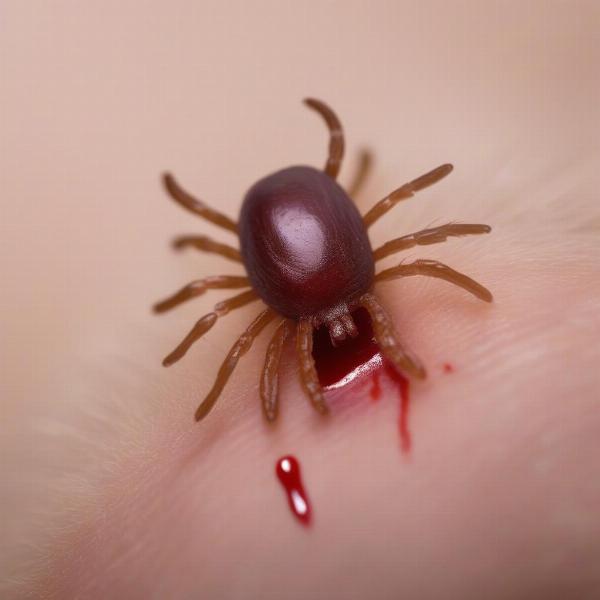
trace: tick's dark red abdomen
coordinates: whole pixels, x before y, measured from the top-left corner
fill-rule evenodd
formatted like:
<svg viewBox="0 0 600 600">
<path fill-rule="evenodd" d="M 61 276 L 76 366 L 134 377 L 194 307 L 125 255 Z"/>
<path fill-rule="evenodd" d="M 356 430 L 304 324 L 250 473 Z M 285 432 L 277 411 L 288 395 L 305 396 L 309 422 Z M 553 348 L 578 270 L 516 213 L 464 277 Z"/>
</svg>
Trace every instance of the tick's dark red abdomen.
<svg viewBox="0 0 600 600">
<path fill-rule="evenodd" d="M 247 193 L 242 206 L 239 224 L 241 250 L 247 273 L 253 287 L 266 303 L 284 316 L 295 319 L 317 315 L 343 305 L 350 305 L 371 287 L 374 275 L 374 265 L 370 243 L 360 213 L 346 193 L 329 175 L 310 167 L 298 166 L 279 171 L 257 182 Z"/>
</svg>

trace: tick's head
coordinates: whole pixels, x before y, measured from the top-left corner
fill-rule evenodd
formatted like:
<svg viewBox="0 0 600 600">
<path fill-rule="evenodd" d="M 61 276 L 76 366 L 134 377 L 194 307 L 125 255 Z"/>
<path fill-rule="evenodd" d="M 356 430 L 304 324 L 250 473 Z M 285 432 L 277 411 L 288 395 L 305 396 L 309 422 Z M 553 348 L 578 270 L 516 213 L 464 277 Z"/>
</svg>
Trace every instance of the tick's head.
<svg viewBox="0 0 600 600">
<path fill-rule="evenodd" d="M 333 347 L 337 347 L 348 338 L 354 338 L 358 335 L 358 331 L 348 304 L 341 303 L 331 308 L 320 312 L 316 314 L 313 320 L 314 328 L 325 327 L 328 331 L 331 343 Z"/>
<path fill-rule="evenodd" d="M 348 338 L 353 338 L 357 336 L 358 332 L 352 316 L 348 313 L 332 320 L 327 322 L 326 325 L 328 329 L 332 345 L 335 347 L 342 343 Z"/>
</svg>

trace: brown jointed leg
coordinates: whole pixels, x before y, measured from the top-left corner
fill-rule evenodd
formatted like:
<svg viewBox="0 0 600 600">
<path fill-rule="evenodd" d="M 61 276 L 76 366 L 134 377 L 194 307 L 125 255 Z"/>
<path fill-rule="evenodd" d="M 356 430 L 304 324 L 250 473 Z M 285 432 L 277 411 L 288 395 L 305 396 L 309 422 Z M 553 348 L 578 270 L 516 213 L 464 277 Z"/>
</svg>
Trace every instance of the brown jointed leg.
<svg viewBox="0 0 600 600">
<path fill-rule="evenodd" d="M 201 318 L 195 325 L 190 332 L 184 339 L 163 361 L 163 366 L 169 366 L 180 360 L 187 352 L 192 345 L 213 327 L 218 318 L 225 315 L 232 310 L 238 308 L 258 299 L 257 293 L 251 290 L 217 303 L 214 308 L 214 312 L 209 313 Z"/>
<path fill-rule="evenodd" d="M 237 234 L 237 223 L 227 216 L 209 207 L 179 186 L 172 174 L 166 173 L 163 177 L 163 179 L 166 190 L 172 199 L 189 211 L 200 216 L 209 221 L 221 227 L 231 231 Z"/>
<path fill-rule="evenodd" d="M 429 245 L 439 243 L 446 241 L 448 237 L 456 237 L 488 233 L 491 231 L 491 227 L 483 224 L 447 224 L 438 227 L 426 229 L 388 241 L 373 252 L 373 257 L 375 261 L 382 259 L 390 255 L 413 247 L 419 245 Z"/>
<path fill-rule="evenodd" d="M 344 137 L 342 127 L 338 118 L 331 108 L 321 101 L 313 98 L 307 98 L 303 102 L 322 116 L 328 126 L 330 134 L 329 153 L 324 169 L 325 173 L 335 179 L 340 169 L 344 151 Z"/>
<path fill-rule="evenodd" d="M 374 205 L 363 217 L 363 221 L 366 227 L 369 227 L 398 203 L 413 196 L 416 192 L 429 186 L 440 180 L 451 172 L 454 167 L 450 164 L 444 164 L 414 180 L 400 187 Z"/>
<path fill-rule="evenodd" d="M 214 310 L 220 318 L 221 317 L 229 313 L 230 311 L 243 306 L 259 299 L 257 294 L 253 289 L 249 290 L 215 304 Z"/>
<path fill-rule="evenodd" d="M 250 287 L 250 283 L 247 277 L 242 276 L 222 275 L 220 276 L 211 276 L 191 282 L 166 299 L 155 304 L 153 308 L 154 312 L 161 313 L 167 311 L 190 299 L 204 294 L 209 289 L 229 289 Z"/>
<path fill-rule="evenodd" d="M 272 422 L 277 418 L 278 412 L 278 391 L 279 371 L 280 361 L 284 344 L 292 329 L 293 322 L 285 318 L 278 326 L 269 344 L 261 377 L 260 390 L 263 412 L 267 421 Z"/>
<path fill-rule="evenodd" d="M 359 164 L 358 169 L 353 180 L 348 187 L 347 193 L 353 200 L 362 188 L 372 167 L 373 157 L 372 153 L 369 150 L 365 149 L 361 151 L 359 158 Z"/>
<path fill-rule="evenodd" d="M 360 303 L 368 312 L 371 318 L 374 335 L 383 356 L 400 372 L 419 378 L 426 378 L 426 373 L 425 369 L 418 358 L 403 347 L 396 333 L 391 319 L 377 299 L 371 292 L 361 296 Z"/>
<path fill-rule="evenodd" d="M 238 262 L 243 262 L 241 255 L 239 250 L 229 245 L 217 242 L 206 236 L 199 236 L 188 235 L 177 237 L 173 242 L 173 246 L 176 250 L 191 246 L 201 251 L 218 254 L 228 259 Z"/>
<path fill-rule="evenodd" d="M 189 333 L 175 349 L 164 359 L 162 364 L 166 367 L 171 365 L 178 361 L 184 356 L 191 346 L 207 332 L 211 329 L 219 317 L 214 311 L 204 316 L 197 322 Z"/>
<path fill-rule="evenodd" d="M 297 329 L 296 347 L 299 361 L 301 383 L 313 406 L 319 413 L 324 414 L 328 413 L 328 409 L 318 377 L 312 353 L 313 345 L 313 327 L 311 322 L 306 319 L 302 319 L 298 322 Z"/>
<path fill-rule="evenodd" d="M 376 282 L 416 275 L 421 275 L 438 278 L 445 280 L 464 289 L 483 301 L 492 302 L 493 296 L 489 290 L 477 282 L 465 275 L 440 262 L 432 260 L 422 259 L 411 263 L 399 265 L 382 271 L 375 276 Z"/>
<path fill-rule="evenodd" d="M 235 368 L 239 360 L 250 348 L 253 342 L 260 333 L 277 314 L 269 308 L 268 308 L 257 317 L 232 347 L 225 360 L 220 368 L 215 382 L 212 388 L 204 400 L 197 409 L 195 414 L 195 418 L 198 422 L 205 417 L 212 409 Z"/>
</svg>

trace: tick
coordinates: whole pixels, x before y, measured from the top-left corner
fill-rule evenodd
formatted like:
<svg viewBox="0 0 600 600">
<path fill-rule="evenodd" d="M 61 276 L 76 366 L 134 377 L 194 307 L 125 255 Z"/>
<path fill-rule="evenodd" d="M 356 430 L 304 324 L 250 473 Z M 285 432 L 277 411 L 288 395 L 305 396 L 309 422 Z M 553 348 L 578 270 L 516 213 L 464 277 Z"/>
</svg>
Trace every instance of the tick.
<svg viewBox="0 0 600 600">
<path fill-rule="evenodd" d="M 339 119 L 327 105 L 317 99 L 306 99 L 305 104 L 322 116 L 329 130 L 329 151 L 323 171 L 307 166 L 292 166 L 262 178 L 250 188 L 243 201 L 238 223 L 183 190 L 170 173 L 164 176 L 165 188 L 173 200 L 191 212 L 236 235 L 239 241 L 239 249 L 203 236 L 178 237 L 173 244 L 177 248 L 190 247 L 221 255 L 244 266 L 247 276 L 231 275 L 212 276 L 192 282 L 154 307 L 156 312 L 164 312 L 211 289 L 244 289 L 241 293 L 216 304 L 213 311 L 202 317 L 178 346 L 162 361 L 166 367 L 180 360 L 194 343 L 213 327 L 218 319 L 235 309 L 260 299 L 266 306 L 234 344 L 218 372 L 214 385 L 195 413 L 196 420 L 201 420 L 211 411 L 238 362 L 264 328 L 274 320 L 278 322 L 268 347 L 260 382 L 260 393 L 264 415 L 268 421 L 274 421 L 278 413 L 278 379 L 281 355 L 286 339 L 295 333 L 301 383 L 314 408 L 323 415 L 328 412 L 312 354 L 313 331 L 322 325 L 327 328 L 333 345 L 337 346 L 358 333 L 351 313 L 359 307 L 366 308 L 371 318 L 375 338 L 382 354 L 397 371 L 422 380 L 427 374 L 420 360 L 401 343 L 390 318 L 374 294 L 374 283 L 416 275 L 440 278 L 461 287 L 483 301 L 492 302 L 492 294 L 476 281 L 438 261 L 422 260 L 397 265 L 375 274 L 375 262 L 397 252 L 417 246 L 443 242 L 449 237 L 488 233 L 492 228 L 482 224 L 447 224 L 395 238 L 372 251 L 367 229 L 397 204 L 448 175 L 454 167 L 444 164 L 400 187 L 378 202 L 362 217 L 348 194 L 336 181 L 344 153 L 344 137 Z"/>
</svg>

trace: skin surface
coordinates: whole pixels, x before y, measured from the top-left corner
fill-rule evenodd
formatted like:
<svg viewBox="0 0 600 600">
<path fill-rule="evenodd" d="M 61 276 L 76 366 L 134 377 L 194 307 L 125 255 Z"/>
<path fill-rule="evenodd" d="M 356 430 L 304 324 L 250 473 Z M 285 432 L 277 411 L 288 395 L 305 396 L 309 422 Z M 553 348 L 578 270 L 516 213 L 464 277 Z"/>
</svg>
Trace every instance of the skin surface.
<svg viewBox="0 0 600 600">
<path fill-rule="evenodd" d="M 595 373 L 597 324 L 591 329 L 600 292 L 597 261 L 583 259 L 565 264 L 539 239 L 539 252 L 528 257 L 537 266 L 503 267 L 490 258 L 475 262 L 458 247 L 439 255 L 475 270 L 498 291 L 496 306 L 488 308 L 440 283 L 405 282 L 401 299 L 383 291 L 408 343 L 417 349 L 431 372 L 426 383 L 413 385 L 410 425 L 415 446 L 408 460 L 400 452 L 396 423 L 398 409 L 395 388 L 383 379 L 383 398 L 375 405 L 369 399 L 370 382 L 329 397 L 332 418 L 324 422 L 308 408 L 295 371 L 295 356 L 284 357 L 280 420 L 274 432 L 265 426 L 258 408 L 257 379 L 263 352 L 247 356 L 243 373 L 224 395 L 202 431 L 186 427 L 190 415 L 180 414 L 183 436 L 174 445 L 172 433 L 155 442 L 158 451 L 136 467 L 132 466 L 105 491 L 110 518 L 79 532 L 61 568 L 65 570 L 58 597 L 71 597 L 80 592 L 89 597 L 191 597 L 200 590 L 212 597 L 236 597 L 242 589 L 249 597 L 305 597 L 318 591 L 317 597 L 393 597 L 400 593 L 435 598 L 449 590 L 450 597 L 484 595 L 494 597 L 587 597 L 598 584 L 594 557 L 599 556 L 598 483 L 589 475 L 595 471 L 599 423 Z M 294 523 L 272 471 L 276 457 L 291 451 L 302 459 L 305 482 L 314 507 L 314 527 L 306 532 Z M 558 282 L 562 288 L 560 307 L 570 307 L 581 326 L 556 322 L 556 303 L 545 302 Z M 190 373 L 183 393 L 195 397 L 196 382 Z M 509 277 L 521 291 L 502 292 L 500 284 Z M 508 253 L 515 240 L 494 240 Z M 582 299 L 580 279 L 593 281 Z M 427 336 L 424 331 L 451 332 L 451 337 Z M 456 372 L 444 375 L 442 365 L 450 360 Z M 533 315 L 521 306 L 539 306 Z M 521 246 L 518 255 L 526 258 L 527 247 Z M 360 572 L 367 559 L 370 572 Z"/>
<path fill-rule="evenodd" d="M 115 599 L 210 598 L 596 598 L 600 592 L 600 484 L 597 477 L 600 433 L 600 255 L 597 4 L 588 2 L 393 3 L 310 6 L 272 3 L 150 5 L 142 12 L 138 3 L 32 5 L 5 1 L 0 22 L 2 109 L 1 331 L 1 501 L 0 594 L 1 598 Z M 380 269 L 423 258 L 442 261 L 487 286 L 495 296 L 491 306 L 440 280 L 416 276 L 377 284 L 377 293 L 406 344 L 427 366 L 429 379 L 412 385 L 409 423 L 414 446 L 408 458 L 399 451 L 397 390 L 383 374 L 379 402 L 370 401 L 370 381 L 326 396 L 332 412 L 326 419 L 312 411 L 300 387 L 293 344 L 286 344 L 281 360 L 279 420 L 274 428 L 265 424 L 259 402 L 260 375 L 274 322 L 242 360 L 210 417 L 197 425 L 192 416 L 230 347 L 261 309 L 257 303 L 229 313 L 170 371 L 159 362 L 194 321 L 230 292 L 212 290 L 160 319 L 150 312 L 150 303 L 191 280 L 224 273 L 239 276 L 236 262 L 187 249 L 177 258 L 165 242 L 175 231 L 235 242 L 169 205 L 156 175 L 170 168 L 187 186 L 233 218 L 250 182 L 290 164 L 324 165 L 323 125 L 297 101 L 310 93 L 327 99 L 340 114 L 347 132 L 346 160 L 338 180 L 347 187 L 354 178 L 362 142 L 374 148 L 374 168 L 357 200 L 361 212 L 401 184 L 448 160 L 456 166 L 452 176 L 396 207 L 371 229 L 374 249 L 393 238 L 453 221 L 491 224 L 492 234 L 410 249 L 380 262 Z M 274 471 L 276 459 L 290 453 L 299 457 L 313 509 L 313 528 L 306 530 L 293 520 Z"/>
</svg>

